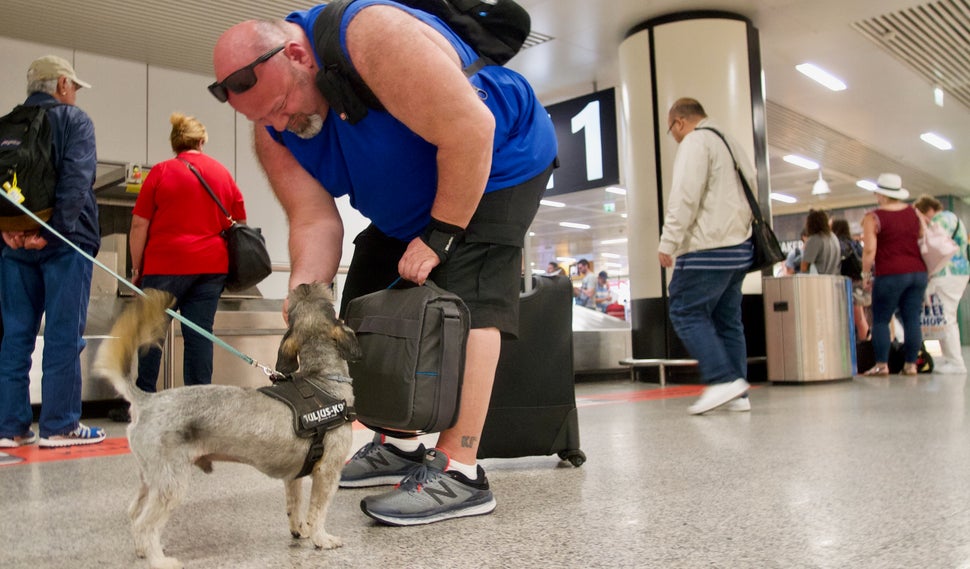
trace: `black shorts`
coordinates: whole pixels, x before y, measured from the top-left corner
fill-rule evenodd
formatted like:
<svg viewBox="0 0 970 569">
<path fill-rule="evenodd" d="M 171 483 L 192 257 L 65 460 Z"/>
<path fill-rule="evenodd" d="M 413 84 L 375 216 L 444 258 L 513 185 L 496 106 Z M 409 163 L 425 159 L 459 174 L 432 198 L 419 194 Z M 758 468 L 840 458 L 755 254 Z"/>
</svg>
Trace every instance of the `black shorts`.
<svg viewBox="0 0 970 569">
<path fill-rule="evenodd" d="M 471 328 L 498 328 L 506 338 L 516 338 L 518 329 L 518 303 L 522 274 L 522 248 L 525 235 L 534 218 L 552 170 L 551 165 L 544 173 L 520 185 L 485 194 L 466 229 L 464 236 L 446 262 L 433 270 L 429 278 L 439 286 L 458 295 L 467 305 L 471 312 Z M 344 316 L 349 300 L 386 288 L 399 277 L 397 266 L 409 243 L 387 236 L 371 224 L 354 239 L 355 249 L 342 293 L 340 313 Z"/>
</svg>

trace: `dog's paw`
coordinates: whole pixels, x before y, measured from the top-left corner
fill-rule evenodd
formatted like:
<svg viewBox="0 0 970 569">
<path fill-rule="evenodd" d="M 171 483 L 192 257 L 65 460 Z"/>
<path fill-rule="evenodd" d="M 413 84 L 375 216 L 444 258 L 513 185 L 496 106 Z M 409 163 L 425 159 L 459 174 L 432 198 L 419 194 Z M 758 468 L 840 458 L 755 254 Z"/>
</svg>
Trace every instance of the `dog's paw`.
<svg viewBox="0 0 970 569">
<path fill-rule="evenodd" d="M 153 560 L 150 564 L 151 569 L 183 569 L 183 564 L 178 559 L 171 557 L 160 557 L 160 558 Z"/>
<path fill-rule="evenodd" d="M 338 548 L 343 546 L 343 542 L 341 538 L 323 532 L 322 535 L 314 535 L 312 540 L 316 549 L 330 550 Z"/>
<path fill-rule="evenodd" d="M 290 523 L 290 530 L 291 536 L 295 539 L 303 539 L 309 537 L 311 532 L 309 525 L 305 522 L 300 522 L 296 523 Z"/>
</svg>

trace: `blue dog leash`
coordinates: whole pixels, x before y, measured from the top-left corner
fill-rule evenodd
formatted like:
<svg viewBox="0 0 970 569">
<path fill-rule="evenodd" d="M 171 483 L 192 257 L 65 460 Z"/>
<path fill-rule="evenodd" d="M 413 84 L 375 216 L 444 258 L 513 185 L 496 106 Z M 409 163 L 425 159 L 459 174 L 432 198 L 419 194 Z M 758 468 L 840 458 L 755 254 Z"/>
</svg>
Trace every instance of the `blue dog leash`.
<svg viewBox="0 0 970 569">
<path fill-rule="evenodd" d="M 147 296 L 144 291 L 108 267 L 85 252 L 21 204 L 15 197 L 15 192 L 9 190 L 0 192 L 7 200 L 83 256 L 108 273 L 140 296 Z M 227 343 L 171 309 L 166 309 L 166 313 L 199 334 L 243 360 L 249 365 L 261 369 L 273 382 L 285 376 L 272 367 L 262 363 L 241 352 Z"/>
</svg>

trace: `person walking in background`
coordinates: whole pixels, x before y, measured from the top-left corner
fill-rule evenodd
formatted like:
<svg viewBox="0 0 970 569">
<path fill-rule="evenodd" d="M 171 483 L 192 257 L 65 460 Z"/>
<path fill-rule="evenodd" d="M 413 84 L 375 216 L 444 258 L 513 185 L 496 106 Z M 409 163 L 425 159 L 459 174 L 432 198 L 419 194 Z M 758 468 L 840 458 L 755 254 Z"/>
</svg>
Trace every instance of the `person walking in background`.
<svg viewBox="0 0 970 569">
<path fill-rule="evenodd" d="M 953 374 L 966 374 L 967 370 L 962 354 L 962 345 L 957 317 L 957 310 L 961 299 L 970 279 L 970 267 L 967 256 L 967 231 L 965 226 L 953 212 L 945 210 L 941 202 L 932 196 L 923 195 L 913 204 L 926 220 L 937 224 L 950 234 L 959 247 L 957 252 L 943 269 L 930 277 L 926 292 L 927 299 L 936 294 L 942 304 L 945 323 L 943 335 L 940 341 L 943 361 L 934 367 L 934 373 Z"/>
<path fill-rule="evenodd" d="M 546 276 L 556 276 L 565 275 L 565 272 L 559 264 L 555 262 L 551 261 L 547 264 Z"/>
<path fill-rule="evenodd" d="M 688 97 L 676 101 L 668 113 L 668 130 L 679 145 L 674 162 L 670 193 L 658 253 L 661 267 L 675 268 L 669 286 L 670 318 L 676 332 L 694 359 L 698 361 L 703 380 L 707 385 L 702 395 L 688 410 L 690 414 L 701 414 L 728 403 L 736 410 L 750 410 L 750 403 L 746 397 L 733 401 L 747 392 L 747 352 L 741 315 L 742 283 L 753 260 L 751 233 L 752 216 L 733 159 L 754 188 L 753 167 L 738 143 L 719 130 L 730 146 L 710 129 L 717 129 L 699 102 Z"/>
<path fill-rule="evenodd" d="M 830 275 L 840 275 L 840 264 L 841 258 L 838 238 L 834 235 L 831 229 L 828 215 L 822 210 L 811 209 L 806 218 L 805 232 L 807 236 L 800 264 L 800 272 L 806 274 L 810 273 Z"/>
<path fill-rule="evenodd" d="M 594 300 L 596 309 L 605 313 L 607 308 L 612 302 L 613 298 L 608 281 L 608 275 L 605 270 L 598 273 L 595 289 Z"/>
<path fill-rule="evenodd" d="M 204 125 L 195 118 L 176 112 L 170 116 L 171 130 L 170 141 L 175 157 L 157 164 L 149 170 L 134 207 L 129 238 L 133 281 L 143 287 L 167 291 L 175 297 L 174 309 L 206 331 L 211 331 L 228 269 L 228 249 L 222 233 L 229 223 L 218 206 L 189 167 L 193 166 L 205 180 L 236 222 L 245 223 L 246 215 L 243 197 L 230 172 L 215 159 L 202 152 L 208 137 Z M 213 343 L 183 324 L 182 333 L 184 341 L 183 380 L 185 385 L 211 384 L 213 368 Z M 139 354 L 137 386 L 146 392 L 155 392 L 162 354 L 161 347 L 155 346 Z"/>
<path fill-rule="evenodd" d="M 0 448 L 11 448 L 35 442 L 38 436 L 29 428 L 33 418 L 29 393 L 31 359 L 42 317 L 45 323 L 43 356 L 42 397 L 39 425 L 41 447 L 59 447 L 99 443 L 106 437 L 103 430 L 80 423 L 82 382 L 80 355 L 85 346 L 83 335 L 86 324 L 93 264 L 80 253 L 45 229 L 31 231 L 4 231 L 2 256 L 0 260 L 0 311 L 4 319 L 4 335 L 0 347 Z M 46 56 L 33 61 L 27 73 L 28 95 L 24 105 L 47 107 L 46 116 L 52 132 L 52 160 L 57 173 L 54 208 L 48 224 L 90 256 L 95 256 L 100 248 L 99 220 L 93 189 L 97 163 L 94 125 L 86 113 L 75 105 L 78 89 L 91 86 L 79 79 L 70 63 L 57 56 Z"/>
<path fill-rule="evenodd" d="M 577 270 L 581 278 L 579 287 L 575 288 L 575 303 L 580 306 L 596 309 L 595 301 L 596 281 L 597 278 L 590 269 L 589 261 L 584 258 L 577 261 Z"/>
<path fill-rule="evenodd" d="M 901 374 L 916 375 L 918 354 L 922 343 L 920 320 L 928 279 L 927 270 L 920 253 L 918 241 L 922 233 L 922 226 L 915 209 L 902 201 L 909 197 L 909 193 L 903 186 L 899 175 L 884 172 L 878 177 L 875 193 L 879 207 L 865 214 L 862 221 L 864 242 L 862 264 L 862 279 L 872 291 L 873 326 L 871 331 L 875 363 L 864 375 L 879 376 L 889 375 L 888 361 L 890 346 L 890 321 L 898 308 L 904 331 L 904 364 Z"/>
<path fill-rule="evenodd" d="M 857 241 L 853 240 L 850 231 L 850 225 L 846 219 L 834 219 L 832 223 L 832 231 L 839 241 L 841 261 L 840 266 L 840 274 L 847 277 L 852 281 L 853 291 L 853 318 L 856 330 L 857 341 L 868 340 L 870 330 L 865 311 L 866 307 L 871 305 L 871 293 L 866 291 L 862 281 L 861 271 L 862 245 Z"/>
<path fill-rule="evenodd" d="M 801 261 L 805 244 L 808 238 L 808 233 L 807 228 L 803 228 L 800 235 L 800 242 L 795 245 L 788 253 L 782 267 L 782 276 L 789 276 L 797 274 L 801 272 Z"/>
<path fill-rule="evenodd" d="M 357 236 L 341 300 L 341 315 L 352 299 L 387 287 L 399 277 L 422 285 L 427 279 L 460 297 L 470 309 L 471 321 L 457 423 L 439 434 L 435 448 L 426 451 L 418 439 L 377 438 L 358 451 L 342 471 L 341 486 L 397 485 L 387 491 L 361 500 L 363 513 L 387 525 L 423 524 L 493 512 L 496 501 L 477 455 L 503 339 L 517 337 L 523 242 L 556 163 L 557 147 L 553 123 L 526 79 L 508 67 L 486 65 L 468 77 L 461 70 L 479 59 L 478 54 L 438 18 L 387 0 L 369 0 L 350 3 L 343 13 L 339 36 L 342 52 L 384 108 L 370 108 L 357 123 L 344 122 L 314 83 L 319 69 L 313 27 L 333 4 L 291 13 L 284 21 L 250 21 L 235 25 L 215 43 L 212 94 L 255 122 L 255 152 L 289 220 L 290 288 L 302 283 L 334 281 L 339 264 L 344 227 L 334 198 L 350 194 L 352 204 L 372 223 Z"/>
</svg>

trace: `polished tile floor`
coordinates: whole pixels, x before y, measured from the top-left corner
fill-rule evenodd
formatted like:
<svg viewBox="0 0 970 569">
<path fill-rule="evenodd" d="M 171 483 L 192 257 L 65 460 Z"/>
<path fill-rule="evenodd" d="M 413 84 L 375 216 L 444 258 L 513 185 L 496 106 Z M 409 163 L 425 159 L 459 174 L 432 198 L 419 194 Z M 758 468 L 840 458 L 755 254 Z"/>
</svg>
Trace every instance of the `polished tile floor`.
<svg viewBox="0 0 970 569">
<path fill-rule="evenodd" d="M 545 568 L 970 568 L 970 433 L 965 376 L 923 375 L 797 385 L 758 385 L 751 391 L 751 413 L 716 411 L 695 418 L 684 412 L 698 388 L 621 381 L 584 383 L 577 385 L 584 465 L 577 469 L 553 456 L 483 460 L 499 504 L 492 515 L 408 528 L 379 527 L 357 509 L 368 489 L 340 490 L 329 519 L 330 531 L 345 538 L 343 549 L 317 552 L 308 542 L 289 538 L 280 483 L 242 465 L 218 463 L 213 474 L 196 473 L 187 497 L 163 535 L 167 553 L 181 559 L 187 568 Z M 125 512 L 138 484 L 135 465 L 122 440 L 111 441 L 120 454 L 0 466 L 0 567 L 8 569 L 145 567 L 134 555 Z M 124 426 L 95 418 L 88 423 L 106 426 L 110 437 L 124 437 Z M 363 429 L 355 435 L 361 444 L 370 437 Z M 34 458 L 58 451 L 32 451 Z"/>
</svg>

